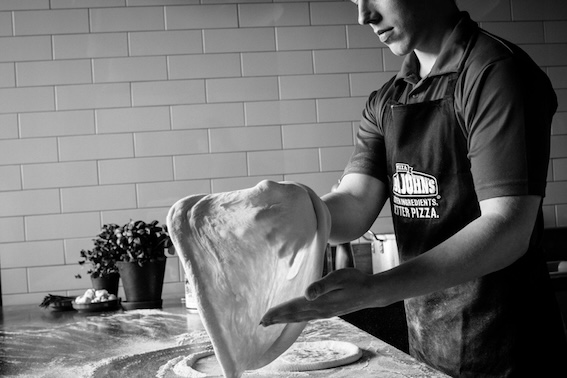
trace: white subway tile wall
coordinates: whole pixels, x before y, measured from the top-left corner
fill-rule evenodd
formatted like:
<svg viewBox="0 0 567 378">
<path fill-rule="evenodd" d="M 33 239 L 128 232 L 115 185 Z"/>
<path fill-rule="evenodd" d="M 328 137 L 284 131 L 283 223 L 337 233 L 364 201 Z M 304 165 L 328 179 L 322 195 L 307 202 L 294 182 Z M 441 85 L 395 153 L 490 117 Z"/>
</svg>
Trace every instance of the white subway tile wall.
<svg viewBox="0 0 567 378">
<path fill-rule="evenodd" d="M 78 265 L 80 249 L 89 248 L 103 223 L 124 223 L 132 219 L 164 221 L 169 207 L 177 200 L 190 194 L 219 192 L 250 187 L 264 179 L 300 181 L 322 195 L 338 180 L 351 152 L 361 111 L 368 94 L 382 85 L 398 70 L 402 60 L 383 46 L 369 28 L 357 24 L 356 6 L 344 0 L 1 0 L 0 5 L 0 286 L 4 305 L 39 303 L 47 293 L 76 295 L 90 286 L 85 268 Z M 521 45 L 549 75 L 559 96 L 559 111 L 553 122 L 548 192 L 544 202 L 545 225 L 549 227 L 567 226 L 567 2 L 560 0 L 458 0 L 459 5 L 488 30 Z M 176 256 L 169 257 L 163 296 L 183 296 L 183 271 Z M 392 233 L 391 214 L 387 205 L 371 229 L 379 233 Z"/>
</svg>

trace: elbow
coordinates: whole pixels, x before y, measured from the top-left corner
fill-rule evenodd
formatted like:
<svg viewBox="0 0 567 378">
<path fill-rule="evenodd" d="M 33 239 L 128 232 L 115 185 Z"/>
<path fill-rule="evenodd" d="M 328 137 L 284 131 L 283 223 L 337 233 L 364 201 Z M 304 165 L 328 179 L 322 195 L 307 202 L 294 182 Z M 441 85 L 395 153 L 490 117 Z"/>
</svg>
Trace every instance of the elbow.
<svg viewBox="0 0 567 378">
<path fill-rule="evenodd" d="M 541 197 L 537 196 L 511 196 L 490 199 L 481 202 L 481 218 L 488 220 L 488 224 L 491 235 L 489 242 L 499 250 L 503 252 L 498 254 L 500 257 L 500 264 L 502 268 L 509 265 L 514 262 L 525 254 L 529 248 L 533 231 L 541 203 Z M 486 245 L 486 249 L 492 246 Z"/>
</svg>

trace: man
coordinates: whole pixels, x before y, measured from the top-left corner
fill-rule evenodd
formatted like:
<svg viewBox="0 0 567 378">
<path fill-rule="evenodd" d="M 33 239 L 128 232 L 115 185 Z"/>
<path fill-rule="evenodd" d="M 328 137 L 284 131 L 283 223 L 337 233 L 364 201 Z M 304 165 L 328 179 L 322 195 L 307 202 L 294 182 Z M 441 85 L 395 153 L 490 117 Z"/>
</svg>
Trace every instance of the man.
<svg viewBox="0 0 567 378">
<path fill-rule="evenodd" d="M 460 12 L 453 0 L 357 0 L 359 23 L 371 26 L 376 35 L 395 55 L 407 55 L 400 72 L 379 90 L 371 94 L 364 109 L 355 149 L 337 190 L 323 197 L 332 215 L 331 242 L 338 243 L 356 239 L 369 229 L 389 197 L 402 265 L 381 274 L 366 275 L 354 269 L 341 269 L 312 284 L 303 298 L 298 298 L 269 310 L 263 318 L 262 325 L 301 321 L 340 315 L 366 308 L 385 306 L 400 300 L 405 300 L 411 355 L 452 376 L 475 377 L 524 376 L 532 371 L 543 377 L 558 376 L 558 364 L 567 354 L 567 348 L 560 315 L 551 289 L 540 242 L 543 227 L 541 206 L 545 190 L 549 151 L 550 123 L 558 103 L 548 79 L 529 57 L 517 47 L 478 28 L 465 12 Z"/>
</svg>

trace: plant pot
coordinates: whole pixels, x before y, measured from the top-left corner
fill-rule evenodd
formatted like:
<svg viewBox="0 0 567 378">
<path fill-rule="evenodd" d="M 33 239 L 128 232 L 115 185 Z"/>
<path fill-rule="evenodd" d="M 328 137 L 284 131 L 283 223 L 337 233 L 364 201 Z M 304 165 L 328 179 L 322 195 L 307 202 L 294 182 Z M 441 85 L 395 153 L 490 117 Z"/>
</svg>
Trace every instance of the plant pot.
<svg viewBox="0 0 567 378">
<path fill-rule="evenodd" d="M 116 263 L 121 277 L 126 299 L 122 304 L 123 309 L 162 308 L 162 303 L 161 294 L 162 296 L 163 282 L 165 273 L 166 259 L 156 260 L 148 262 L 141 267 L 135 262 L 125 262 L 121 261 Z"/>
<path fill-rule="evenodd" d="M 105 289 L 111 294 L 117 295 L 118 293 L 119 281 L 120 277 L 119 273 L 114 273 L 104 276 L 100 276 L 96 278 L 91 277 L 92 287 L 96 290 L 100 290 Z"/>
</svg>

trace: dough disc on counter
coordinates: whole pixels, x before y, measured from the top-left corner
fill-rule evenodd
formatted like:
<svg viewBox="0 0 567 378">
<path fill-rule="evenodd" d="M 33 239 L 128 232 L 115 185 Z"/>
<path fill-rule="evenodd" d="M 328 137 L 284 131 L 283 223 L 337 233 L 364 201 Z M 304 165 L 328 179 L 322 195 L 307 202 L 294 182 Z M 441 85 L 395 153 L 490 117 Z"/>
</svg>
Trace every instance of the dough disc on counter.
<svg viewBox="0 0 567 378">
<path fill-rule="evenodd" d="M 272 363 L 263 368 L 262 370 L 295 372 L 327 369 L 341 366 L 356 362 L 362 355 L 362 351 L 354 344 L 348 342 L 328 340 L 330 341 L 322 341 L 300 342 L 295 343 Z"/>
<path fill-rule="evenodd" d="M 358 346 L 349 342 L 327 340 L 321 341 L 297 342 L 271 363 L 261 369 L 254 371 L 244 372 L 244 377 L 252 377 L 257 374 L 278 376 L 278 373 L 312 371 L 339 367 L 355 362 L 361 358 L 362 352 Z M 162 369 L 166 371 L 170 369 L 179 377 L 195 378 L 218 377 L 220 369 L 215 358 L 213 351 L 202 351 L 190 355 L 184 358 L 178 357 Z M 203 369 L 197 366 L 198 364 L 203 364 Z"/>
<path fill-rule="evenodd" d="M 321 277 L 324 253 L 330 232 L 330 215 L 326 206 L 310 188 L 296 183 L 263 181 L 252 188 L 224 193 L 189 196 L 179 201 L 171 208 L 167 218 L 168 229 L 177 252 L 194 291 L 200 316 L 212 342 L 215 353 L 227 378 L 238 378 L 247 370 L 258 369 L 270 363 L 292 345 L 307 323 L 294 323 L 264 327 L 259 325 L 261 318 L 269 308 L 296 297 L 303 296 L 307 285 Z"/>
</svg>

